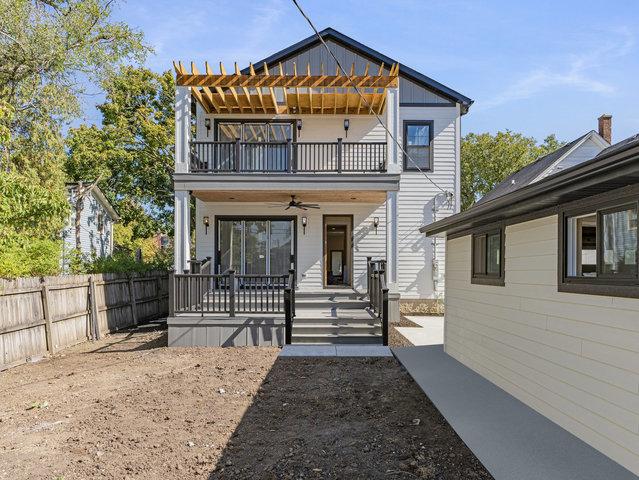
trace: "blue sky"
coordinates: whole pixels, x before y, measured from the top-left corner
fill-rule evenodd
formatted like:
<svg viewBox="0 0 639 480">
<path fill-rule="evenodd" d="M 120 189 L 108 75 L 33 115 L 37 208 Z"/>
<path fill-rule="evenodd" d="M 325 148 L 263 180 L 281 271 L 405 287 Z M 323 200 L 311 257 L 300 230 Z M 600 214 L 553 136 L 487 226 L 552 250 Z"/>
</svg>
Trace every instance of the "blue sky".
<svg viewBox="0 0 639 480">
<path fill-rule="evenodd" d="M 596 118 L 602 113 L 613 114 L 613 142 L 639 132 L 639 0 L 586 1 L 546 0 L 529 1 L 471 0 L 393 1 L 299 0 L 320 30 L 329 26 L 453 88 L 476 101 L 462 121 L 463 133 L 509 129 L 541 139 L 554 132 L 560 139 L 570 140 L 590 129 L 596 129 Z M 146 64 L 156 71 L 169 69 L 173 59 L 196 62 L 202 66 L 205 59 L 214 64 L 221 61 L 230 66 L 235 60 L 242 66 L 265 57 L 309 35 L 311 31 L 290 0 L 235 1 L 227 0 L 130 0 L 115 7 L 115 16 L 145 33 L 147 41 L 156 50 Z M 100 97 L 88 97 L 87 120 L 96 122 L 100 117 L 91 106 Z"/>
</svg>

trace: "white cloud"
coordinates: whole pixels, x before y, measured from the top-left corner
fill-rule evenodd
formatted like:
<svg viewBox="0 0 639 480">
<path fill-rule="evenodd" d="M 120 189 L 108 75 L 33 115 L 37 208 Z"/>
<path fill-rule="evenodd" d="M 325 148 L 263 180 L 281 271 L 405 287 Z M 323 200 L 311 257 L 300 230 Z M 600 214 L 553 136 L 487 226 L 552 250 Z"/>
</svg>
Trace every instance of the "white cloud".
<svg viewBox="0 0 639 480">
<path fill-rule="evenodd" d="M 577 55 L 570 55 L 558 62 L 558 67 L 543 67 L 534 69 L 493 97 L 482 101 L 478 101 L 475 111 L 487 109 L 502 105 L 514 101 L 533 97 L 551 89 L 566 87 L 586 92 L 602 94 L 612 94 L 616 91 L 615 86 L 598 79 L 598 70 L 606 66 L 612 60 L 618 59 L 627 55 L 632 51 L 635 44 L 635 37 L 628 28 L 622 28 L 611 32 L 607 32 L 603 40 L 599 39 L 599 46 Z"/>
</svg>

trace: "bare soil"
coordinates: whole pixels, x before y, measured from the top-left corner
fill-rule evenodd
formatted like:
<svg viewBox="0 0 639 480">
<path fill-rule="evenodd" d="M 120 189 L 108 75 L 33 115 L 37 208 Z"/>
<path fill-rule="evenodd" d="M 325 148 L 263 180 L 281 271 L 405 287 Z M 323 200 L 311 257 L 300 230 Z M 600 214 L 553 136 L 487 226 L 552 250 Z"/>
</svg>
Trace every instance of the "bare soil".
<svg viewBox="0 0 639 480">
<path fill-rule="evenodd" d="M 489 479 L 487 472 L 394 358 L 278 358 L 279 348 L 167 348 L 165 331 L 138 332 L 122 332 L 99 342 L 84 344 L 52 359 L 0 372 L 0 479 L 186 479 L 195 478 L 226 479 L 370 478 Z"/>
</svg>

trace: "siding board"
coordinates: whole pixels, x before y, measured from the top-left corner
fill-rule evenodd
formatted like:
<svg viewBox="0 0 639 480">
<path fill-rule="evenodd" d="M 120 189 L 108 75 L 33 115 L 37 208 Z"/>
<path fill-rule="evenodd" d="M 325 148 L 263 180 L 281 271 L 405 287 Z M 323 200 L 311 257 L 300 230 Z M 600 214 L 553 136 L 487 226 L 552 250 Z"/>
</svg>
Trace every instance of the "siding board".
<svg viewBox="0 0 639 480">
<path fill-rule="evenodd" d="M 446 241 L 446 253 L 448 260 L 446 296 L 445 349 L 451 355 L 635 473 L 639 473 L 639 312 L 639 300 L 557 292 L 557 216 L 552 216 L 506 227 L 505 287 L 470 284 L 470 235 Z"/>
</svg>

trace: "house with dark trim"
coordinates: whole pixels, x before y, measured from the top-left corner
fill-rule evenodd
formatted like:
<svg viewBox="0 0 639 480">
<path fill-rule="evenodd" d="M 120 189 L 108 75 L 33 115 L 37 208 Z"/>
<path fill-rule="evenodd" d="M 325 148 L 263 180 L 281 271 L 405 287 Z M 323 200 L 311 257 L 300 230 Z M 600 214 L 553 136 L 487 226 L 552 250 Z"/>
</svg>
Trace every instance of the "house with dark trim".
<svg viewBox="0 0 639 480">
<path fill-rule="evenodd" d="M 444 238 L 446 246 L 445 322 L 444 345 L 445 352 L 633 472 L 639 475 L 639 247 L 637 239 L 639 200 L 639 134 L 601 150 L 589 159 L 566 160 L 565 153 L 584 141 L 582 137 L 513 175 L 469 209 L 420 228 L 427 236 Z M 604 116 L 598 137 L 609 142 L 610 120 Z M 598 148 L 603 144 L 595 135 L 587 134 Z"/>
<path fill-rule="evenodd" d="M 174 64 L 176 75 L 175 226 L 175 320 L 169 322 L 169 337 L 185 343 L 240 344 L 283 343 L 283 288 L 295 286 L 297 301 L 334 311 L 330 318 L 316 311 L 306 320 L 293 322 L 292 342 L 343 343 L 382 342 L 382 325 L 366 311 L 371 275 L 381 276 L 388 295 L 388 317 L 398 320 L 400 308 L 427 311 L 438 307 L 443 291 L 444 244 L 424 239 L 418 227 L 454 213 L 460 209 L 460 123 L 473 101 L 449 87 L 329 27 L 319 33 L 326 46 L 314 35 L 243 68 L 217 65 Z M 226 333 L 193 340 L 197 328 L 192 317 L 200 315 L 198 324 L 214 322 L 217 327 L 240 324 L 238 315 L 266 315 L 274 322 L 259 335 L 228 328 Z M 356 306 L 363 323 L 353 324 L 354 311 L 331 310 L 340 297 L 345 305 Z M 198 283 L 198 295 L 183 292 L 182 287 Z M 191 225 L 189 205 L 195 203 L 195 225 Z M 190 249 L 192 227 L 195 231 L 194 257 Z M 218 275 L 203 286 L 202 275 Z M 249 316 L 246 325 L 262 321 Z"/>
</svg>

